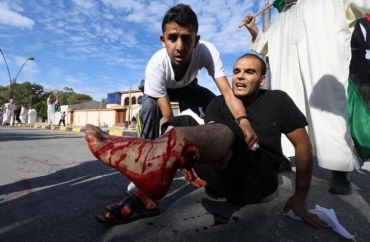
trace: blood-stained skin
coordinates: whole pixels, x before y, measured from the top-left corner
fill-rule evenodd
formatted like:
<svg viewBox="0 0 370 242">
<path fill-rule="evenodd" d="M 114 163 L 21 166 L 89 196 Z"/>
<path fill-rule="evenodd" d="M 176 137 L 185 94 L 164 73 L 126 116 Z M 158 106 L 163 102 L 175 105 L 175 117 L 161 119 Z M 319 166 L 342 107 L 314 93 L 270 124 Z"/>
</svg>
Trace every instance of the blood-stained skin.
<svg viewBox="0 0 370 242">
<path fill-rule="evenodd" d="M 85 126 L 85 138 L 88 143 L 89 149 L 96 158 L 119 171 L 131 180 L 143 194 L 141 194 L 142 198 L 147 197 L 154 200 L 158 200 L 164 197 L 168 191 L 176 171 L 181 168 L 190 169 L 195 162 L 199 160 L 199 151 L 197 146 L 185 139 L 179 139 L 175 130 L 171 130 L 156 140 L 149 140 L 132 137 L 120 137 L 110 136 L 97 127 L 89 124 Z"/>
</svg>

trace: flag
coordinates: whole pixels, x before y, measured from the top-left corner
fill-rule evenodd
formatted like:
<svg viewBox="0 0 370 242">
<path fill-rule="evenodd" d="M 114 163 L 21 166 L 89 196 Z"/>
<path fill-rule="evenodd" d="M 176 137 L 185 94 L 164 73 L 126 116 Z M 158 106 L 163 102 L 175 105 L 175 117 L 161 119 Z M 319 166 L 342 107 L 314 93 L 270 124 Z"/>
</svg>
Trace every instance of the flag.
<svg viewBox="0 0 370 242">
<path fill-rule="evenodd" d="M 55 112 L 60 112 L 61 109 L 58 101 L 55 105 Z"/>
<path fill-rule="evenodd" d="M 355 85 L 350 78 L 349 80 L 347 92 L 348 96 L 347 110 L 348 120 L 353 141 L 358 154 L 360 158 L 364 161 L 370 159 L 370 112 Z"/>
<path fill-rule="evenodd" d="M 273 6 L 277 9 L 279 13 L 282 12 L 283 9 L 285 5 L 285 1 L 283 0 L 276 0 L 273 2 Z"/>
</svg>

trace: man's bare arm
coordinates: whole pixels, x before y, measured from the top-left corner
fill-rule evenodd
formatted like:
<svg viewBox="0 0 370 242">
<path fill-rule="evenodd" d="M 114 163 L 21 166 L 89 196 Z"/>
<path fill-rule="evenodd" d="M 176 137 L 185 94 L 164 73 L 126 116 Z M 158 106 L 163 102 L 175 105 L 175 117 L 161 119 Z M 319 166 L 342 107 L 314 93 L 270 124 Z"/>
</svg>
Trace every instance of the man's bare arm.
<svg viewBox="0 0 370 242">
<path fill-rule="evenodd" d="M 295 149 L 296 173 L 296 184 L 295 191 L 294 195 L 290 197 L 286 203 L 285 207 L 283 208 L 283 212 L 288 212 L 291 210 L 299 217 L 304 221 L 309 224 L 317 228 L 323 228 L 327 227 L 327 224 L 318 218 L 317 215 L 307 212 L 306 205 L 306 201 L 308 194 L 310 186 L 312 174 L 313 166 L 312 147 L 307 133 L 305 128 L 299 128 L 291 132 L 286 135 L 293 145 Z"/>
<path fill-rule="evenodd" d="M 306 199 L 310 186 L 313 167 L 312 147 L 307 133 L 305 128 L 299 128 L 288 134 L 287 135 L 288 138 L 292 143 L 295 149 L 296 171 L 296 189 L 295 193 L 300 196 Z"/>
<path fill-rule="evenodd" d="M 165 123 L 169 118 L 173 117 L 173 114 L 168 95 L 166 95 L 166 96 L 158 98 L 157 101 L 157 103 L 162 114 Z"/>
<path fill-rule="evenodd" d="M 215 79 L 216 84 L 221 92 L 230 111 L 234 117 L 235 119 L 241 116 L 242 116 L 246 115 L 246 111 L 244 106 L 241 100 L 235 97 L 228 81 L 226 77 L 224 76 Z M 248 145 L 249 149 L 254 150 L 255 152 L 256 148 L 253 145 L 258 142 L 258 138 L 253 129 L 250 123 L 247 119 L 242 119 L 240 122 L 239 126 L 243 131 L 245 138 L 245 140 Z"/>
<path fill-rule="evenodd" d="M 251 14 L 249 14 L 244 18 L 245 26 L 248 30 L 250 33 L 252 37 L 252 40 L 250 41 L 254 42 L 258 34 L 259 30 L 255 25 L 256 17 Z"/>
</svg>

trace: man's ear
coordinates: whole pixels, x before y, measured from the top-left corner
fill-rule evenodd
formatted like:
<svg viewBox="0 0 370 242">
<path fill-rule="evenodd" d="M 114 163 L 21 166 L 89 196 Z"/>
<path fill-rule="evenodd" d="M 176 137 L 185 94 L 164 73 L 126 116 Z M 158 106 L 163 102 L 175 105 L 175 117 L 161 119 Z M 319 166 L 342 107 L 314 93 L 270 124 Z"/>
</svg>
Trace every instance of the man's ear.
<svg viewBox="0 0 370 242">
<path fill-rule="evenodd" d="M 195 37 L 194 48 L 196 48 L 198 44 L 200 39 L 200 35 L 196 35 Z"/>
<path fill-rule="evenodd" d="M 260 86 L 263 86 L 265 84 L 266 76 L 267 75 L 262 75 L 264 76 L 261 76 L 260 82 Z"/>
<path fill-rule="evenodd" d="M 165 48 L 165 38 L 163 34 L 160 35 L 160 40 L 163 48 L 164 46 Z"/>
</svg>

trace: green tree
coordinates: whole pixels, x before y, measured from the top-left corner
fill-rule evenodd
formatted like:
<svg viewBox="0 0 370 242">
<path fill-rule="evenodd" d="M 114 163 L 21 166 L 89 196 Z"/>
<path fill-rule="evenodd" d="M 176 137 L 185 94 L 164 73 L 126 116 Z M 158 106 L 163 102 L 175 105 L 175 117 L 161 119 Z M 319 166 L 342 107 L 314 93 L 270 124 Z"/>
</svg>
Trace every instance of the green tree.
<svg viewBox="0 0 370 242">
<path fill-rule="evenodd" d="M 10 97 L 10 93 L 9 86 L 5 87 L 7 86 L 1 86 L 0 84 L 0 106 L 1 106 L 9 101 Z"/>
<path fill-rule="evenodd" d="M 64 87 L 62 91 L 61 92 L 61 96 L 60 101 L 61 99 L 61 105 L 66 105 L 71 103 L 68 103 L 68 99 L 70 95 L 76 94 L 73 89 L 74 88 Z"/>
<path fill-rule="evenodd" d="M 68 87 L 64 87 L 63 90 L 56 90 L 55 92 L 58 96 L 58 98 L 60 105 L 66 105 L 70 104 L 68 102 L 68 98 L 71 94 L 75 94 L 74 93 L 73 89 Z"/>
<path fill-rule="evenodd" d="M 25 82 L 23 83 L 16 83 L 14 86 L 14 91 L 13 96 L 14 102 L 17 108 L 16 112 L 19 113 L 22 105 L 27 109 L 32 105 L 36 110 L 38 115 L 37 116 L 43 119 L 47 119 L 47 107 L 46 100 L 50 94 L 53 100 L 57 95 L 60 105 L 68 105 L 84 103 L 92 100 L 91 96 L 84 94 L 75 93 L 73 88 L 68 87 L 64 87 L 63 90 L 51 89 L 45 89 L 42 85 L 35 83 Z M 3 106 L 3 104 L 8 103 L 10 98 L 10 90 L 9 86 L 0 86 L 0 106 Z"/>
<path fill-rule="evenodd" d="M 36 109 L 37 115 L 38 117 L 42 118 L 42 122 L 43 121 L 47 119 L 47 106 L 46 101 L 42 102 L 38 102 L 38 103 L 34 105 L 35 111 Z"/>
<path fill-rule="evenodd" d="M 16 113 L 20 113 L 21 107 L 22 105 L 27 109 L 34 104 L 39 102 L 43 100 L 44 96 L 43 86 L 40 85 L 36 83 L 25 82 L 23 83 L 18 83 L 14 84 L 14 89 L 13 96 L 14 102 L 16 106 Z M 10 96 L 9 86 L 5 87 L 1 87 L 0 90 L 0 101 L 1 103 L 5 103 L 9 102 Z"/>
<path fill-rule="evenodd" d="M 92 100 L 92 97 L 88 95 L 84 94 L 81 94 L 76 93 L 69 95 L 67 99 L 68 103 L 68 105 L 78 104 L 87 102 Z"/>
</svg>

